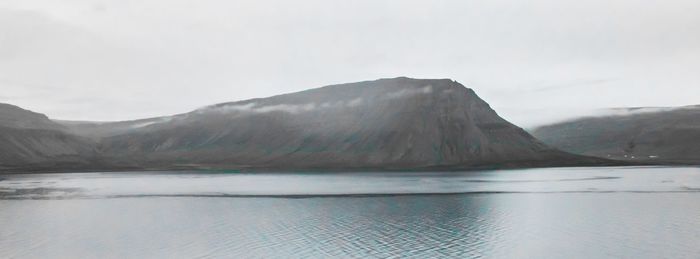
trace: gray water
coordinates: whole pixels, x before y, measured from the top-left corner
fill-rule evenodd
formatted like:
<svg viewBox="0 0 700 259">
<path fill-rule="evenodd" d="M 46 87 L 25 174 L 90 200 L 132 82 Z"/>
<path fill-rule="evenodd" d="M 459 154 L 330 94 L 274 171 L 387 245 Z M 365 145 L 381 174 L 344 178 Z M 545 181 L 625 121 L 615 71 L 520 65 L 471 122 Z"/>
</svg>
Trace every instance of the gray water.
<svg viewBox="0 0 700 259">
<path fill-rule="evenodd" d="M 444 257 L 467 258 L 697 258 L 700 254 L 700 168 L 666 167 L 628 167 L 624 168 L 564 168 L 477 172 L 423 173 L 259 174 L 184 172 L 98 173 L 29 175 L 0 175 L 0 258 L 277 258 L 402 257 L 429 258 Z"/>
</svg>

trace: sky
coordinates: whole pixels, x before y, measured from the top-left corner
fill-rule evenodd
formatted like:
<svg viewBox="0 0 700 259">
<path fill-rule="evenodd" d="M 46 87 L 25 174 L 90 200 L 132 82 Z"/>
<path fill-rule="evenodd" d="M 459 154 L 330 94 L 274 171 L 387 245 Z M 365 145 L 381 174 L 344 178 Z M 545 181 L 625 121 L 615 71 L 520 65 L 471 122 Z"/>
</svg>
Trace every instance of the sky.
<svg viewBox="0 0 700 259">
<path fill-rule="evenodd" d="M 528 127 L 589 113 L 593 110 L 611 107 L 700 105 L 700 0 L 528 0 L 457 0 L 453 1 L 373 0 L 222 1 L 203 0 L 1 0 L 0 5 L 0 101 L 43 113 L 54 119 L 109 121 L 134 119 L 182 113 L 212 104 L 288 93 L 333 84 L 404 76 L 416 78 L 450 78 L 472 88 L 503 117 L 521 126 Z"/>
</svg>

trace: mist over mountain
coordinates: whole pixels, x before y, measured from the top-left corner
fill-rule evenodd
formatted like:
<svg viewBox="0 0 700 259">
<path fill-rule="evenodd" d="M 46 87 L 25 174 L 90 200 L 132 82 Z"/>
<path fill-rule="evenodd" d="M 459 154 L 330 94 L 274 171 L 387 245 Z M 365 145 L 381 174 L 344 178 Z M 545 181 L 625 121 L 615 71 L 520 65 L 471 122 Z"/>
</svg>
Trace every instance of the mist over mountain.
<svg viewBox="0 0 700 259">
<path fill-rule="evenodd" d="M 565 151 L 573 153 L 621 160 L 638 161 L 653 163 L 667 163 L 700 164 L 700 106 L 687 106 L 683 107 L 649 107 L 612 109 L 604 116 L 581 118 L 565 122 L 540 127 L 532 131 L 533 135 L 547 144 Z"/>
<path fill-rule="evenodd" d="M 486 167 L 519 167 L 596 164 L 605 163 L 601 160 L 573 155 L 550 148 L 520 128 L 503 119 L 470 89 L 450 79 L 412 79 L 403 77 L 328 86 L 295 93 L 208 106 L 185 114 L 132 121 L 98 123 L 92 122 L 51 121 L 39 114 L 27 113 L 27 117 L 42 118 L 55 128 L 50 131 L 68 143 L 55 145 L 73 147 L 68 153 L 86 158 L 94 157 L 92 167 L 175 168 L 260 169 L 278 170 L 329 169 L 345 170 L 382 169 L 462 169 Z M 41 137 L 31 132 L 27 132 L 29 139 Z"/>
</svg>

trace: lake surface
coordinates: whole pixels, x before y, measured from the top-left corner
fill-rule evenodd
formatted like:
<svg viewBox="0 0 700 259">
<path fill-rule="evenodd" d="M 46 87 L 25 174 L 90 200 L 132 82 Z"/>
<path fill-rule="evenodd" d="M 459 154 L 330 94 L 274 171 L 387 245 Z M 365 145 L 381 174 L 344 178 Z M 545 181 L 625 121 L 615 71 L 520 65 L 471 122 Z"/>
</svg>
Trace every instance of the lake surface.
<svg viewBox="0 0 700 259">
<path fill-rule="evenodd" d="M 478 172 L 297 174 L 261 174 L 182 172 L 151 172 L 0 175 L 0 258 L 354 258 L 378 257 L 453 258 L 697 258 L 700 254 L 700 168 L 684 167 L 627 167 L 623 168 L 560 168 Z"/>
</svg>

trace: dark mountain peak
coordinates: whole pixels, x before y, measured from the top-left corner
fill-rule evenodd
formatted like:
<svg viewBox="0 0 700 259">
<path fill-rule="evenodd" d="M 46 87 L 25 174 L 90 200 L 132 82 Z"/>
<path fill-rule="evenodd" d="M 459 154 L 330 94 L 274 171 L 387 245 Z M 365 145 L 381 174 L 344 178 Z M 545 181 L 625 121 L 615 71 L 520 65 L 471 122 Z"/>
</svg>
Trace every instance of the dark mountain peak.
<svg viewBox="0 0 700 259">
<path fill-rule="evenodd" d="M 452 79 L 422 79 L 403 77 L 398 77 L 394 78 L 386 78 L 369 81 L 358 82 L 354 83 L 341 84 L 342 86 L 363 87 L 361 86 L 370 87 L 383 88 L 389 90 L 394 90 L 397 88 L 418 88 L 426 86 L 430 86 L 438 89 L 461 88 L 467 89 L 465 86 Z"/>
<path fill-rule="evenodd" d="M 403 77 L 387 78 L 383 78 L 371 81 L 365 81 L 368 82 L 390 82 L 409 83 L 413 82 L 420 83 L 433 83 L 441 85 L 456 84 L 461 85 L 455 81 L 456 80 L 445 78 L 441 79 L 419 78 L 413 78 L 402 76 Z"/>
<path fill-rule="evenodd" d="M 447 95 L 455 93 L 464 92 L 471 96 L 476 97 L 474 91 L 451 79 L 416 79 L 404 77 L 397 77 L 351 83 L 335 84 L 293 93 L 279 95 L 266 98 L 259 98 L 218 104 L 201 108 L 197 112 L 220 108 L 233 108 L 233 110 L 246 110 L 265 105 L 305 105 L 305 110 L 315 110 L 310 107 L 327 107 L 337 106 L 342 102 L 347 106 L 356 107 L 364 103 L 394 101 L 392 100 L 440 95 Z"/>
<path fill-rule="evenodd" d="M 0 126 L 21 129 L 64 129 L 61 125 L 50 120 L 46 115 L 26 110 L 14 105 L 2 103 L 0 103 Z"/>
<path fill-rule="evenodd" d="M 88 159 L 92 158 L 94 144 L 83 138 L 72 135 L 65 132 L 65 127 L 49 119 L 46 115 L 23 109 L 13 105 L 5 104 L 0 104 L 0 169 L 17 167 L 18 168 L 29 167 L 36 168 L 41 164 L 50 167 L 60 164 L 75 166 L 83 166 Z"/>
<path fill-rule="evenodd" d="M 46 115 L 39 113 L 33 112 L 19 107 L 14 105 L 4 103 L 0 103 L 0 115 L 0 119 L 6 119 L 13 118 L 11 119 L 21 118 L 25 118 L 29 117 L 33 118 L 48 119 Z"/>
</svg>

